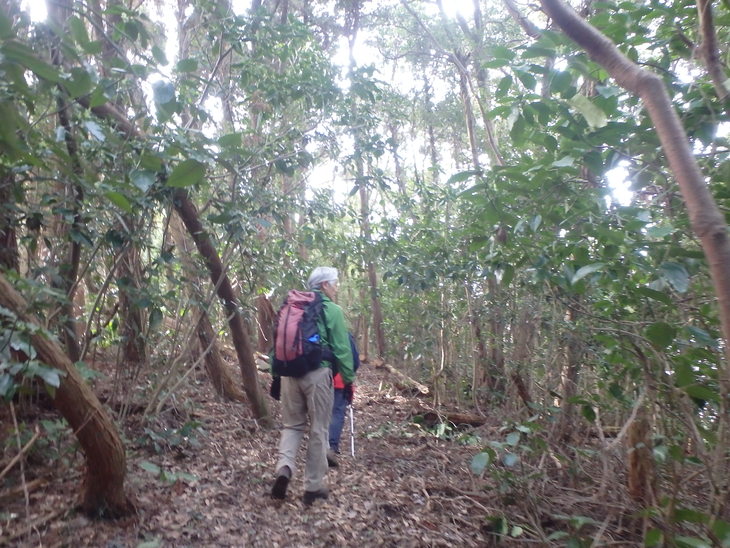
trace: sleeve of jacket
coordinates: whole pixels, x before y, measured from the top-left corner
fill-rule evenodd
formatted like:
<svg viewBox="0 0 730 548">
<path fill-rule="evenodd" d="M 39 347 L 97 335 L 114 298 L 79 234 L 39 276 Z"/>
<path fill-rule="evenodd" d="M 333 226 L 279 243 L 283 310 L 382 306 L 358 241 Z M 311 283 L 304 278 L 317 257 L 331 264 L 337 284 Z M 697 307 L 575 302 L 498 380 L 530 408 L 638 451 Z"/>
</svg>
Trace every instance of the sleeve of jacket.
<svg viewBox="0 0 730 548">
<path fill-rule="evenodd" d="M 355 377 L 352 352 L 349 339 L 348 331 L 343 311 L 338 305 L 330 301 L 325 303 L 325 316 L 329 338 L 329 344 L 337 362 L 338 369 L 345 384 L 349 384 L 355 381 Z"/>
</svg>

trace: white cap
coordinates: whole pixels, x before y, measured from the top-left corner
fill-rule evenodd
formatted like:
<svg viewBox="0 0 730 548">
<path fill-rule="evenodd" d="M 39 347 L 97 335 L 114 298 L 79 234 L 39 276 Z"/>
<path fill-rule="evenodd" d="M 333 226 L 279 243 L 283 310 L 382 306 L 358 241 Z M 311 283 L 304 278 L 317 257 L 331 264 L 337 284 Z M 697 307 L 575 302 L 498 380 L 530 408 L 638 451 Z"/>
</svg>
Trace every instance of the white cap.
<svg viewBox="0 0 730 548">
<path fill-rule="evenodd" d="M 338 272 L 336 268 L 330 267 L 317 267 L 311 274 L 308 280 L 307 284 L 310 290 L 320 288 L 321 284 L 325 282 L 337 282 L 338 278 Z"/>
</svg>

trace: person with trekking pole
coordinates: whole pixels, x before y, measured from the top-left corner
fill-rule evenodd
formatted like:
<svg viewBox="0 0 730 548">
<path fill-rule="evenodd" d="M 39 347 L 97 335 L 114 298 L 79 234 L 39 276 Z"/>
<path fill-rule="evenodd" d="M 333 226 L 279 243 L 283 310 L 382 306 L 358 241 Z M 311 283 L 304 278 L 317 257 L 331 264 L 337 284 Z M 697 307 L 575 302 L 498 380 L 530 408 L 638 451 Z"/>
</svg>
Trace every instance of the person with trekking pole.
<svg viewBox="0 0 730 548">
<path fill-rule="evenodd" d="M 354 384 L 346 385 L 339 371 L 334 378 L 334 398 L 331 421 L 329 431 L 329 450 L 327 454 L 327 462 L 330 467 L 336 467 L 339 465 L 338 456 L 341 453 L 339 448 L 341 435 L 345 420 L 345 416 L 348 406 L 350 411 L 351 443 L 351 456 L 354 456 L 354 442 L 353 431 L 354 425 L 353 410 Z M 348 333 L 353 359 L 353 369 L 355 373 L 358 369 L 360 364 L 359 355 L 355 341 L 351 333 Z"/>
<path fill-rule="evenodd" d="M 333 368 L 341 374 L 345 387 L 351 387 L 355 377 L 352 352 L 343 310 L 335 302 L 338 290 L 338 271 L 331 267 L 317 267 L 308 278 L 309 292 L 291 291 L 278 315 L 272 370 L 274 377 L 269 394 L 282 402 L 282 428 L 278 451 L 275 478 L 270 495 L 276 499 L 284 499 L 291 479 L 296 471 L 296 456 L 309 421 L 309 434 L 304 472 L 305 490 L 301 501 L 308 507 L 318 499 L 328 499 L 327 472 L 328 435 L 333 403 Z"/>
</svg>

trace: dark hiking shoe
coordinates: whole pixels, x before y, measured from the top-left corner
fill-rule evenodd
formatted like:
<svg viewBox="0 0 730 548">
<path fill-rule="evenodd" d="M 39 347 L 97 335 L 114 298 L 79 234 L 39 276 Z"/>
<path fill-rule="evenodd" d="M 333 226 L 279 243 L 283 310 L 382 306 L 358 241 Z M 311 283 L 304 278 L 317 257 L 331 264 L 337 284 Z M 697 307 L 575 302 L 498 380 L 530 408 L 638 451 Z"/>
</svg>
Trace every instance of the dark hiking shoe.
<svg viewBox="0 0 730 548">
<path fill-rule="evenodd" d="M 336 451 L 332 449 L 329 449 L 327 453 L 327 462 L 329 467 L 338 467 L 339 463 L 338 464 L 338 459 Z"/>
<path fill-rule="evenodd" d="M 311 506 L 315 500 L 320 499 L 328 499 L 328 489 L 324 488 L 316 491 L 305 491 L 302 498 L 302 501 L 305 506 Z"/>
<path fill-rule="evenodd" d="M 283 466 L 277 471 L 276 478 L 271 491 L 271 496 L 276 499 L 285 499 L 288 484 L 291 477 L 291 469 L 287 466 Z"/>
</svg>

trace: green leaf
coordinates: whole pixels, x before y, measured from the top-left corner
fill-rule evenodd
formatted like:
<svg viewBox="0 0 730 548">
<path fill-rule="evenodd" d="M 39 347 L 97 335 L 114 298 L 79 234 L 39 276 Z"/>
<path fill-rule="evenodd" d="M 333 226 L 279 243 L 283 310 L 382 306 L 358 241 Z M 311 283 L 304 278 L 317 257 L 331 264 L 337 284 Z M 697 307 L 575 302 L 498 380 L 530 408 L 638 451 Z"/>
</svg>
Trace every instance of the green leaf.
<svg viewBox="0 0 730 548">
<path fill-rule="evenodd" d="M 4 40 L 9 39 L 14 37 L 15 35 L 12 28 L 12 21 L 5 15 L 4 10 L 0 10 L 0 39 Z"/>
<path fill-rule="evenodd" d="M 689 286 L 689 274 L 683 265 L 673 262 L 665 262 L 659 268 L 661 275 L 677 292 L 682 293 L 686 292 Z"/>
<path fill-rule="evenodd" d="M 148 461 L 142 461 L 139 465 L 142 469 L 153 474 L 157 476 L 161 473 L 161 468 L 157 465 Z"/>
<path fill-rule="evenodd" d="M 39 365 L 35 371 L 35 375 L 41 378 L 48 386 L 55 388 L 59 388 L 60 384 L 61 371 L 57 369 L 49 367 Z"/>
<path fill-rule="evenodd" d="M 660 292 L 646 287 L 640 287 L 636 289 L 637 293 L 658 301 L 662 302 L 666 304 L 672 304 L 672 299 L 665 293 Z"/>
<path fill-rule="evenodd" d="M 712 548 L 710 542 L 700 538 L 682 536 L 678 536 L 674 539 L 677 545 L 677 546 L 691 548 Z"/>
<path fill-rule="evenodd" d="M 713 523 L 712 529 L 715 535 L 719 538 L 722 543 L 722 547 L 726 547 L 730 546 L 730 523 L 718 519 Z"/>
<path fill-rule="evenodd" d="M 688 386 L 682 388 L 690 397 L 701 400 L 715 402 L 720 402 L 720 396 L 717 391 L 713 391 L 713 390 L 705 386 L 696 384 Z"/>
<path fill-rule="evenodd" d="M 471 170 L 469 171 L 465 171 L 457 173 L 453 175 L 449 178 L 447 182 L 447 186 L 452 184 L 465 181 L 472 177 L 480 174 L 480 171 Z"/>
<path fill-rule="evenodd" d="M 519 461 L 519 456 L 513 453 L 505 453 L 503 456 L 502 460 L 505 466 L 510 467 L 512 467 L 516 465 Z"/>
<path fill-rule="evenodd" d="M 515 446 L 518 445 L 520 440 L 521 436 L 520 432 L 516 431 L 509 433 L 506 438 L 506 443 L 511 446 Z"/>
<path fill-rule="evenodd" d="M 514 538 L 521 536 L 524 532 L 523 528 L 519 526 L 513 526 L 510 531 L 510 536 Z"/>
<path fill-rule="evenodd" d="M 90 39 L 88 34 L 87 29 L 82 20 L 76 16 L 73 16 L 68 19 L 67 23 L 76 42 L 83 47 L 89 43 Z"/>
<path fill-rule="evenodd" d="M 557 167 L 570 167 L 574 165 L 574 163 L 575 159 L 571 156 L 565 156 L 557 160 L 552 163 L 552 166 Z"/>
<path fill-rule="evenodd" d="M 604 111 L 596 105 L 587 97 L 581 94 L 575 94 L 570 100 L 571 105 L 579 111 L 591 127 L 596 128 L 601 128 L 607 125 L 607 117 Z"/>
<path fill-rule="evenodd" d="M 576 283 L 585 277 L 604 268 L 606 263 L 594 263 L 582 267 L 573 275 L 571 281 L 571 285 Z"/>
<path fill-rule="evenodd" d="M 492 46 L 487 48 L 487 54 L 496 59 L 504 59 L 510 61 L 514 59 L 515 53 L 513 49 L 502 46 Z"/>
<path fill-rule="evenodd" d="M 152 171 L 144 169 L 135 169 L 130 172 L 130 181 L 140 190 L 144 193 L 148 191 L 154 184 L 156 180 L 156 173 Z"/>
<path fill-rule="evenodd" d="M 470 469 L 473 474 L 477 475 L 481 475 L 485 469 L 490 463 L 490 455 L 486 452 L 480 452 L 473 457 L 470 465 Z"/>
<path fill-rule="evenodd" d="M 118 192 L 114 191 L 108 191 L 105 195 L 109 200 L 117 206 L 124 211 L 128 213 L 132 213 L 133 209 L 130 203 L 126 197 L 122 194 Z"/>
<path fill-rule="evenodd" d="M 242 134 L 239 132 L 224 135 L 218 138 L 218 143 L 223 147 L 227 148 L 240 147 L 242 142 Z"/>
<path fill-rule="evenodd" d="M 515 74 L 525 87 L 529 90 L 534 90 L 537 84 L 537 80 L 533 74 L 524 70 L 519 70 L 515 69 Z"/>
<path fill-rule="evenodd" d="M 686 329 L 699 347 L 708 347 L 717 348 L 717 340 L 711 336 L 708 332 L 703 329 L 693 326 L 687 326 Z"/>
<path fill-rule="evenodd" d="M 16 385 L 12 374 L 4 373 L 0 373 L 0 397 L 4 398 L 8 398 L 13 395 Z"/>
<path fill-rule="evenodd" d="M 596 413 L 593 407 L 588 404 L 584 404 L 581 409 L 582 415 L 591 423 L 595 422 L 596 418 Z"/>
<path fill-rule="evenodd" d="M 507 75 L 498 82 L 497 87 L 495 92 L 495 96 L 499 98 L 500 97 L 506 96 L 513 82 L 512 76 Z"/>
<path fill-rule="evenodd" d="M 570 89 L 572 82 L 572 78 L 570 73 L 563 71 L 559 71 L 554 73 L 550 81 L 550 89 L 551 93 L 561 95 Z"/>
<path fill-rule="evenodd" d="M 645 331 L 646 337 L 656 346 L 661 349 L 667 348 L 673 341 L 676 336 L 676 329 L 672 326 L 664 322 L 656 322 L 647 327 Z"/>
<path fill-rule="evenodd" d="M 6 58 L 21 65 L 35 73 L 38 77 L 54 83 L 60 83 L 61 80 L 59 72 L 52 66 L 37 57 L 31 48 L 25 45 L 15 41 L 9 41 L 4 43 L 0 50 Z"/>
<path fill-rule="evenodd" d="M 198 63 L 196 59 L 192 58 L 188 58 L 178 61 L 176 67 L 176 71 L 184 73 L 190 73 L 198 71 Z"/>
<path fill-rule="evenodd" d="M 147 152 L 143 152 L 140 157 L 140 161 L 139 165 L 146 170 L 154 172 L 160 171 L 162 169 L 163 165 L 161 158 L 154 154 Z"/>
<path fill-rule="evenodd" d="M 674 233 L 676 229 L 672 226 L 653 226 L 646 229 L 646 233 L 647 237 L 655 239 L 662 239 L 665 237 Z"/>
<path fill-rule="evenodd" d="M 85 70 L 78 67 L 73 67 L 70 72 L 70 78 L 65 79 L 64 86 L 72 97 L 77 98 L 88 94 L 92 91 L 94 84 L 90 74 Z"/>
<path fill-rule="evenodd" d="M 686 360 L 677 361 L 674 369 L 675 375 L 675 384 L 679 387 L 685 387 L 694 384 L 696 381 L 696 377 L 691 364 Z"/>
<path fill-rule="evenodd" d="M 709 515 L 702 512 L 693 509 L 687 508 L 676 508 L 674 515 L 674 521 L 677 523 L 683 522 L 698 523 L 702 524 L 704 523 L 708 523 L 710 519 Z"/>
<path fill-rule="evenodd" d="M 184 188 L 198 183 L 203 180 L 205 173 L 205 166 L 196 160 L 190 159 L 184 161 L 177 165 L 170 175 L 167 180 L 167 186 L 178 188 Z"/>
<path fill-rule="evenodd" d="M 155 60 L 160 64 L 164 66 L 168 64 L 168 61 L 165 53 L 159 46 L 155 45 L 152 48 L 152 54 Z"/>
</svg>

